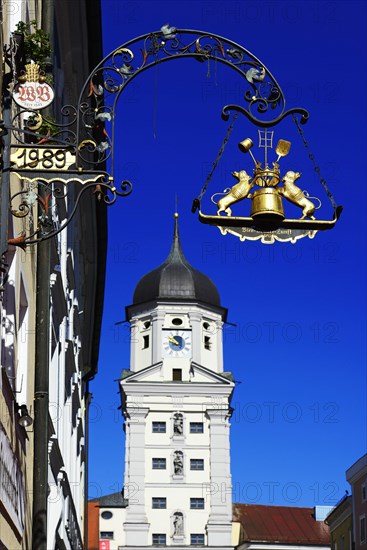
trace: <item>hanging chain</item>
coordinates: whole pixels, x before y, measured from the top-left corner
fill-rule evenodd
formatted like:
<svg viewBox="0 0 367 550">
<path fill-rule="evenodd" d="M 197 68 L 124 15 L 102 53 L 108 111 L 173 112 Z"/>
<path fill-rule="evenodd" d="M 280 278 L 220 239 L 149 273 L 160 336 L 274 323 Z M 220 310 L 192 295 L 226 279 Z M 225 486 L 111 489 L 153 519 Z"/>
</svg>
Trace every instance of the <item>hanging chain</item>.
<svg viewBox="0 0 367 550">
<path fill-rule="evenodd" d="M 202 198 L 205 193 L 214 173 L 215 170 L 224 152 L 224 151 L 234 127 L 235 122 L 238 117 L 237 111 L 233 116 L 232 122 L 228 128 L 225 137 L 219 150 L 216 158 L 213 163 L 210 173 L 208 175 L 200 193 L 197 198 L 194 199 L 192 207 L 192 212 L 195 212 L 200 205 Z"/>
<path fill-rule="evenodd" d="M 326 183 L 325 179 L 321 175 L 321 170 L 317 163 L 313 154 L 311 151 L 309 144 L 306 139 L 303 131 L 296 116 L 293 114 L 293 119 L 297 127 L 299 133 L 303 142 L 305 148 L 307 149 L 309 158 L 312 162 L 314 166 L 314 171 L 318 174 L 321 185 L 323 186 L 330 201 L 335 211 L 338 208 L 334 198 Z"/>
</svg>

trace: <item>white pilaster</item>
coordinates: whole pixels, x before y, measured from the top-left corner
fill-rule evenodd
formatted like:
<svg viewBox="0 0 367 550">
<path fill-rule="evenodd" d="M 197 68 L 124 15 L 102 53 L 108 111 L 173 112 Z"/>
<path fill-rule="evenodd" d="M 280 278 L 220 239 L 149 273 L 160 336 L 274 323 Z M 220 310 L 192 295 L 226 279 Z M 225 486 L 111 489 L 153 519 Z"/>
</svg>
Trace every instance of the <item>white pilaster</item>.
<svg viewBox="0 0 367 550">
<path fill-rule="evenodd" d="M 160 311 L 156 310 L 152 315 L 153 324 L 152 333 L 152 343 L 153 347 L 152 351 L 153 363 L 156 363 L 162 360 L 162 329 L 164 321 L 164 315 L 165 317 L 164 311 Z"/>
<path fill-rule="evenodd" d="M 145 419 L 150 409 L 136 406 L 133 403 L 127 407 L 128 418 L 126 422 L 127 432 L 126 445 L 129 451 L 129 467 L 126 473 L 124 486 L 125 496 L 129 502 L 124 528 L 126 536 L 126 544 L 135 546 L 142 545 L 148 545 L 148 537 L 149 525 L 145 508 L 145 429 L 146 423 Z"/>
<path fill-rule="evenodd" d="M 193 340 L 192 345 L 192 355 L 193 361 L 197 362 L 198 364 L 202 364 L 202 349 L 203 345 L 202 332 L 201 323 L 202 325 L 202 313 L 199 309 L 199 311 L 190 311 L 190 320 L 192 324 L 193 329 L 192 340 Z"/>
<path fill-rule="evenodd" d="M 138 334 L 138 320 L 135 318 L 130 321 L 130 360 L 131 370 L 134 372 L 137 364 L 137 356 Z"/>
<path fill-rule="evenodd" d="M 212 409 L 207 409 L 206 412 L 210 420 L 210 446 L 211 450 L 210 461 L 211 478 L 210 481 L 210 512 L 207 525 L 208 546 L 224 546 L 231 545 L 232 537 L 232 487 L 230 469 L 229 436 L 229 432 L 228 409 L 219 407 Z"/>
</svg>

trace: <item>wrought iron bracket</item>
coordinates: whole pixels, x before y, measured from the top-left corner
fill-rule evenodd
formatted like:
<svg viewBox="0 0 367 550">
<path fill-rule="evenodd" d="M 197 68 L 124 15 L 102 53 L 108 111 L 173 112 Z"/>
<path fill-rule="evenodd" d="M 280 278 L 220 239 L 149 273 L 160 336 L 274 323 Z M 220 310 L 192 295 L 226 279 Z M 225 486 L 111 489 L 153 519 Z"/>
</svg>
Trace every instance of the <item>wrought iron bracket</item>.
<svg viewBox="0 0 367 550">
<path fill-rule="evenodd" d="M 124 43 L 108 55 L 98 64 L 85 81 L 80 94 L 77 106 L 66 105 L 61 108 L 57 122 L 37 110 L 18 108 L 11 125 L 14 143 L 21 147 L 33 140 L 34 146 L 47 144 L 73 147 L 77 169 L 99 170 L 109 158 L 111 162 L 111 176 L 114 169 L 113 163 L 116 114 L 116 106 L 122 92 L 136 77 L 151 67 L 164 62 L 177 59 L 192 58 L 202 63 L 213 61 L 221 63 L 234 70 L 243 78 L 244 87 L 243 91 L 244 105 L 231 104 L 224 107 L 222 112 L 224 119 L 233 110 L 245 115 L 252 124 L 266 128 L 274 126 L 286 117 L 295 113 L 300 114 L 303 122 L 307 121 L 309 114 L 305 108 L 294 108 L 287 110 L 284 93 L 275 78 L 262 62 L 242 46 L 221 36 L 196 30 L 178 30 L 165 26 L 159 31 L 146 34 Z M 38 130 L 47 128 L 46 135 Z"/>
<path fill-rule="evenodd" d="M 133 79 L 146 70 L 160 63 L 176 59 L 193 58 L 200 62 L 213 60 L 222 63 L 235 71 L 243 78 L 244 88 L 244 105 L 228 105 L 223 108 L 223 117 L 227 119 L 229 111 L 234 110 L 244 114 L 253 125 L 266 128 L 276 125 L 287 116 L 296 113 L 302 115 L 302 121 L 306 122 L 309 116 L 307 110 L 303 108 L 286 109 L 285 96 L 279 84 L 265 65 L 250 52 L 238 44 L 221 36 L 194 30 L 180 30 L 162 27 L 161 31 L 147 34 L 125 43 L 104 58 L 87 79 L 80 96 L 77 111 L 78 124 L 77 137 L 77 165 L 82 167 L 87 160 L 85 153 L 97 153 L 96 163 L 113 157 L 113 144 L 115 133 L 115 114 L 117 102 L 122 92 Z"/>
<path fill-rule="evenodd" d="M 55 236 L 68 226 L 76 214 L 79 204 L 84 194 L 89 191 L 95 194 L 98 201 L 108 206 L 114 204 L 119 196 L 124 197 L 129 195 L 132 191 L 132 184 L 128 181 L 122 181 L 119 189 L 115 186 L 112 177 L 106 172 L 86 172 L 82 173 L 72 170 L 63 174 L 56 170 L 49 170 L 46 177 L 42 173 L 33 178 L 29 177 L 33 171 L 29 170 L 13 174 L 22 182 L 22 189 L 11 196 L 10 203 L 10 211 L 15 218 L 28 218 L 29 224 L 28 231 L 24 231 L 13 239 L 8 239 L 8 244 L 23 248 L 49 239 Z M 54 222 L 50 222 L 50 212 L 69 196 L 71 187 L 74 191 L 74 198 L 73 205 L 67 216 L 59 223 L 57 216 L 51 217 Z M 76 187 L 80 188 L 75 192 Z"/>
<path fill-rule="evenodd" d="M 250 52 L 238 44 L 221 36 L 196 30 L 179 30 L 165 25 L 159 31 L 146 34 L 124 43 L 105 57 L 90 74 L 83 85 L 77 105 L 66 105 L 61 108 L 56 121 L 37 109 L 16 107 L 9 125 L 3 128 L 3 132 L 11 132 L 10 157 L 3 167 L 5 171 L 14 172 L 24 182 L 24 188 L 11 197 L 11 210 L 14 216 L 27 217 L 37 205 L 38 211 L 36 228 L 27 236 L 20 236 L 19 246 L 30 245 L 52 237 L 68 225 L 75 213 L 81 198 L 88 189 L 94 188 L 99 198 L 108 206 L 115 203 L 117 196 L 125 196 L 131 193 L 132 185 L 127 181 L 122 181 L 119 191 L 114 184 L 114 148 L 117 103 L 126 86 L 147 69 L 161 63 L 175 59 L 192 58 L 202 63 L 213 61 L 222 63 L 235 71 L 244 79 L 244 105 L 226 105 L 221 113 L 225 119 L 232 110 L 245 115 L 252 124 L 265 128 L 272 127 L 291 114 L 300 114 L 304 123 L 308 118 L 308 112 L 302 108 L 286 109 L 286 101 L 280 86 L 265 65 Z M 82 186 L 76 198 L 68 220 L 57 229 L 48 227 L 41 221 L 47 218 L 47 208 L 67 195 L 67 189 L 73 182 Z M 36 188 L 37 184 L 47 188 L 48 203 L 44 206 Z M 5 81 L 11 93 L 15 93 L 18 85 L 9 78 Z M 10 48 L 4 50 L 10 68 Z M 110 173 L 105 172 L 106 161 L 110 161 Z M 29 178 L 36 173 L 38 178 Z"/>
</svg>

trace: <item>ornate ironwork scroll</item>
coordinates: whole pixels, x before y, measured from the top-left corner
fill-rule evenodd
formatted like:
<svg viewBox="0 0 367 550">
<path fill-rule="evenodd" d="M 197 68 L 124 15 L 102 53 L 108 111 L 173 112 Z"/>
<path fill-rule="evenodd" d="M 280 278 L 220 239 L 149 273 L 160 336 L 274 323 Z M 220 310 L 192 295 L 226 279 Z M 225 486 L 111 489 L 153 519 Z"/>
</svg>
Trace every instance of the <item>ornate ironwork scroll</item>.
<svg viewBox="0 0 367 550">
<path fill-rule="evenodd" d="M 122 45 L 107 56 L 94 70 L 85 84 L 80 96 L 78 107 L 77 154 L 77 167 L 97 166 L 111 157 L 113 161 L 113 145 L 115 130 L 115 115 L 116 105 L 122 91 L 135 77 L 156 64 L 179 58 L 194 58 L 200 61 L 213 60 L 223 63 L 238 72 L 244 79 L 244 106 L 228 105 L 223 108 L 223 116 L 227 117 L 231 110 L 237 111 L 245 115 L 255 126 L 267 128 L 275 125 L 287 116 L 296 113 L 300 114 L 304 123 L 308 117 L 308 112 L 301 108 L 286 109 L 285 97 L 278 83 L 268 69 L 256 57 L 243 47 L 223 37 L 194 30 L 178 30 L 164 26 L 160 31 L 141 36 Z M 94 160 L 90 160 L 90 154 L 94 154 Z"/>
<path fill-rule="evenodd" d="M 88 191 L 94 193 L 98 200 L 109 206 L 115 203 L 118 196 L 128 196 L 132 190 L 131 182 L 123 182 L 118 190 L 107 172 L 96 174 L 92 177 L 87 174 L 69 177 L 67 173 L 52 177 L 39 177 L 31 178 L 15 173 L 22 183 L 22 190 L 13 194 L 10 200 L 10 211 L 15 218 L 27 218 L 28 226 L 16 237 L 8 240 L 8 244 L 23 248 L 51 238 L 58 234 L 69 224 L 76 214 L 82 196 Z M 70 194 L 70 188 L 79 187 L 70 210 L 65 218 L 60 221 L 56 208 L 60 205 L 60 201 L 65 201 Z"/>
</svg>

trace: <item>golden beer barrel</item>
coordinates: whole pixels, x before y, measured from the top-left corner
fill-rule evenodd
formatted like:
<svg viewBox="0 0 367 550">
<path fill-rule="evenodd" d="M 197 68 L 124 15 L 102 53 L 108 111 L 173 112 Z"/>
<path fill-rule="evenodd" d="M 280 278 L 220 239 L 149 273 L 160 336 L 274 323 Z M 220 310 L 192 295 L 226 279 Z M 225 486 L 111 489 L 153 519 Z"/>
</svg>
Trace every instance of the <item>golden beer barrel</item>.
<svg viewBox="0 0 367 550">
<path fill-rule="evenodd" d="M 279 221 L 285 218 L 281 196 L 274 187 L 263 187 L 253 193 L 252 198 L 251 218 L 261 221 L 262 219 L 272 221 L 270 220 Z"/>
</svg>

